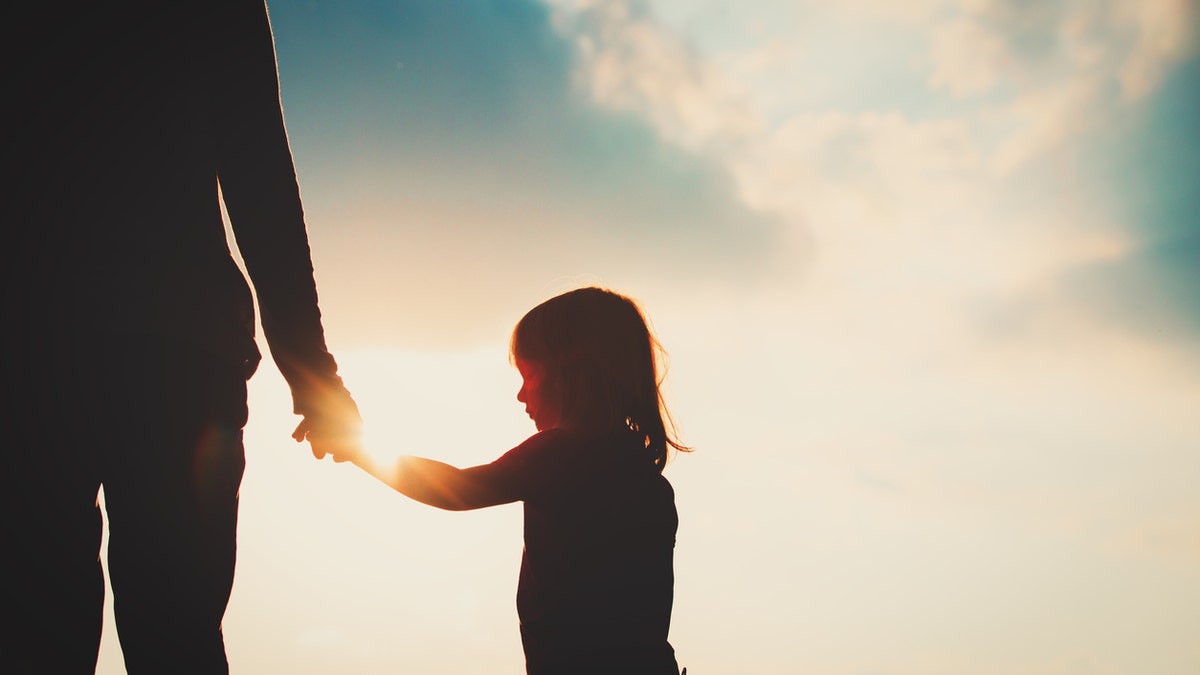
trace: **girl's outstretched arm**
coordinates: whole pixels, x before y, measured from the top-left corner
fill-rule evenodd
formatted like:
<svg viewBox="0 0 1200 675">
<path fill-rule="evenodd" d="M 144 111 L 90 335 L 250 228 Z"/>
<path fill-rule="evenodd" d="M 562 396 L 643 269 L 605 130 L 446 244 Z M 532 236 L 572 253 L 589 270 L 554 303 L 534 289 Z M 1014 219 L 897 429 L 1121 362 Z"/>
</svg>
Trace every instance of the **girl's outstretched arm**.
<svg viewBox="0 0 1200 675">
<path fill-rule="evenodd" d="M 436 460 L 411 456 L 401 457 L 391 469 L 382 467 L 363 454 L 350 459 L 354 464 L 402 494 L 412 499 L 431 506 L 448 510 L 469 510 L 518 501 L 519 497 L 504 487 L 504 482 L 491 465 L 483 465 L 462 469 Z"/>
</svg>

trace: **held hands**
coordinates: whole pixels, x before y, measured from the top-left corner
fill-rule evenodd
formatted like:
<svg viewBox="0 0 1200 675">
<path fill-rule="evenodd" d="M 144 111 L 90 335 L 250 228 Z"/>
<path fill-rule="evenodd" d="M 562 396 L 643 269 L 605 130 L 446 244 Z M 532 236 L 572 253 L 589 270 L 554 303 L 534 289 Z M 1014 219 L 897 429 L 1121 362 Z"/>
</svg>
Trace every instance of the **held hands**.
<svg viewBox="0 0 1200 675">
<path fill-rule="evenodd" d="M 315 419 L 311 416 L 306 416 L 295 429 L 292 436 L 297 442 L 309 441 L 313 456 L 318 459 L 323 459 L 330 454 L 336 462 L 355 461 L 362 453 L 361 428 L 350 429 L 338 423 L 322 418 Z"/>
<path fill-rule="evenodd" d="M 362 439 L 362 419 L 356 404 L 347 392 L 343 389 L 338 392 L 331 392 L 320 399 L 311 411 L 307 413 L 291 435 L 298 442 L 309 441 L 314 458 L 321 459 L 331 454 L 336 462 L 354 461 L 363 456 Z"/>
</svg>

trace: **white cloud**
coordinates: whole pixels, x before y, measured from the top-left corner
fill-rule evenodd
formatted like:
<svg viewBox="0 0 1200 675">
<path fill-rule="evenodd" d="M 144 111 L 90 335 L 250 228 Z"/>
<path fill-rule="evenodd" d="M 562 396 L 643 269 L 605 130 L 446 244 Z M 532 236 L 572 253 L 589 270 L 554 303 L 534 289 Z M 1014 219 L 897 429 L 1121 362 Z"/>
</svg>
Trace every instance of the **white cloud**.
<svg viewBox="0 0 1200 675">
<path fill-rule="evenodd" d="M 1020 4 L 996 0 L 963 3 L 961 13 L 953 14 L 934 25 L 930 33 L 931 87 L 962 96 L 1000 91 L 1000 101 L 979 106 L 980 115 L 1007 118 L 993 165 L 1002 175 L 1059 147 L 1063 142 L 1107 120 L 1117 103 L 1105 91 L 1118 89 L 1121 101 L 1131 102 L 1149 95 L 1158 87 L 1167 69 L 1196 53 L 1199 14 L 1195 0 L 1077 2 Z"/>
<path fill-rule="evenodd" d="M 1069 140 L 1104 123 L 1109 114 L 1109 103 L 1104 94 L 1101 82 L 1091 77 L 1077 77 L 1054 85 L 1022 92 L 1012 101 L 994 111 L 988 111 L 980 117 L 1010 130 L 1000 140 L 991 158 L 991 166 L 998 177 L 1007 176 L 1030 161 L 1046 155 L 1061 147 Z"/>
<path fill-rule="evenodd" d="M 628 0 L 559 3 L 558 28 L 576 39 L 581 57 L 578 77 L 598 104 L 644 116 L 666 140 L 722 160 L 738 180 L 743 200 L 753 208 L 777 214 L 795 224 L 839 233 L 845 228 L 874 230 L 873 222 L 907 220 L 906 228 L 940 213 L 969 212 L 982 195 L 995 195 L 1017 171 L 1068 147 L 1078 137 L 1110 123 L 1117 107 L 1152 93 L 1169 67 L 1197 51 L 1196 0 L 1072 2 L 1028 5 L 991 0 L 917 3 L 898 13 L 892 3 L 852 2 L 834 10 L 862 21 L 892 21 L 899 37 L 924 34 L 928 53 L 926 81 L 934 92 L 945 91 L 962 101 L 943 113 L 906 114 L 903 107 L 873 111 L 808 110 L 769 120 L 764 110 L 788 108 L 777 100 L 790 95 L 797 101 L 811 93 L 796 64 L 797 46 L 773 41 L 739 52 L 724 49 L 704 51 L 657 23 L 648 5 Z M 1112 236 L 1102 232 L 1052 250 L 1112 250 Z M 1044 236 L 1028 240 L 1030 255 L 1043 257 Z M 809 8 L 795 10 L 816 21 L 830 18 Z M 1068 222 L 1084 219 L 1056 212 Z M 977 244 L 986 247 L 987 232 Z"/>
<path fill-rule="evenodd" d="M 1114 3 L 1115 20 L 1123 24 L 1131 23 L 1137 33 L 1132 46 L 1120 67 L 1118 76 L 1126 99 L 1137 99 L 1145 96 L 1155 89 L 1160 82 L 1166 69 L 1196 53 L 1200 18 L 1200 8 L 1195 0 L 1126 0 Z"/>
<path fill-rule="evenodd" d="M 990 90 L 1001 80 L 1001 73 L 1008 68 L 1012 58 L 1007 45 L 998 35 L 973 20 L 958 18 L 933 27 L 931 34 L 931 46 L 934 71 L 930 77 L 930 84 L 934 89 L 946 88 L 956 95 L 979 94 Z"/>
<path fill-rule="evenodd" d="M 901 214 L 942 208 L 938 202 L 950 201 L 953 208 L 963 206 L 958 200 L 979 175 L 982 163 L 967 126 L 956 120 L 913 122 L 896 113 L 829 113 L 795 117 L 747 147 L 731 160 L 750 204 L 761 209 L 795 214 L 842 213 L 864 224 L 894 219 Z M 936 185 L 944 200 L 929 200 L 928 187 Z"/>
<path fill-rule="evenodd" d="M 797 99 L 807 93 L 803 81 L 787 70 L 797 47 L 773 42 L 739 53 L 703 51 L 657 23 L 646 5 L 625 0 L 559 4 L 559 28 L 575 37 L 582 57 L 578 76 L 599 104 L 642 115 L 668 140 L 718 158 L 730 168 L 748 205 L 818 231 L 823 249 L 834 239 L 855 241 L 884 227 L 918 248 L 940 221 L 957 220 L 973 232 L 955 257 L 973 257 L 986 250 L 1025 250 L 1042 274 L 1074 265 L 1093 251 L 1129 250 L 1128 243 L 1112 237 L 1113 222 L 1098 230 L 1087 226 L 1093 214 L 1053 212 L 1055 235 L 1001 225 L 997 210 L 1007 179 L 1023 167 L 1062 150 L 1082 134 L 1107 124 L 1120 101 L 1111 94 L 1118 86 L 1128 99 L 1151 91 L 1166 68 L 1195 49 L 1195 1 L 1147 3 L 1119 0 L 1029 5 L 989 0 L 919 3 L 897 14 L 890 3 L 853 2 L 837 10 L 860 19 L 893 21 L 899 38 L 924 31 L 929 51 L 927 84 L 964 100 L 944 114 L 906 114 L 903 108 L 873 111 L 806 111 L 771 120 L 761 112 L 791 89 Z M 774 74 L 773 87 L 751 87 L 765 71 Z M 1048 247 L 1047 238 L 1062 240 Z"/>
<path fill-rule="evenodd" d="M 556 16 L 559 29 L 573 35 L 581 61 L 579 77 L 596 102 L 611 108 L 641 114 L 652 122 L 664 138 L 692 150 L 701 150 L 712 144 L 753 133 L 758 123 L 746 108 L 747 93 L 733 80 L 707 60 L 699 57 L 677 38 L 662 31 L 639 4 L 626 0 L 582 4 L 572 12 L 561 12 Z"/>
</svg>

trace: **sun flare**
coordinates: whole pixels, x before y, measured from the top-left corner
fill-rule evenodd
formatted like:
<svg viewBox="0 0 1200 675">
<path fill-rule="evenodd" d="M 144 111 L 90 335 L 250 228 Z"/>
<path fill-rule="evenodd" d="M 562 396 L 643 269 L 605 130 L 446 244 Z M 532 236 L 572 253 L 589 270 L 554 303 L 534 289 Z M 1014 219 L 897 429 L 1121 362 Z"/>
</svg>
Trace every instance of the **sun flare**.
<svg viewBox="0 0 1200 675">
<path fill-rule="evenodd" d="M 506 345 L 490 345 L 466 352 L 419 354 L 397 350 L 377 349 L 348 352 L 340 358 L 342 377 L 358 404 L 364 420 L 363 437 L 365 452 L 381 466 L 390 466 L 402 455 L 415 454 L 439 459 L 462 467 L 491 461 L 535 431 L 515 397 L 521 377 L 506 360 Z"/>
</svg>

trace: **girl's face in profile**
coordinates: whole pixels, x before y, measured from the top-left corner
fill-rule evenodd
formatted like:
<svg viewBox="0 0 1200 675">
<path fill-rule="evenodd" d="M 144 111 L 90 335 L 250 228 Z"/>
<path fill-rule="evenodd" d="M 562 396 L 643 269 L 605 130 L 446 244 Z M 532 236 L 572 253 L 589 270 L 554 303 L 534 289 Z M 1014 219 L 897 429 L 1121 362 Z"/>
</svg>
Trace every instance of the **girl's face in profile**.
<svg viewBox="0 0 1200 675">
<path fill-rule="evenodd" d="M 543 367 L 537 364 L 516 358 L 516 366 L 523 380 L 522 386 L 517 394 L 517 400 L 525 405 L 526 412 L 533 421 L 538 431 L 556 428 L 560 425 L 560 412 L 558 408 L 558 397 L 554 395 Z"/>
</svg>

